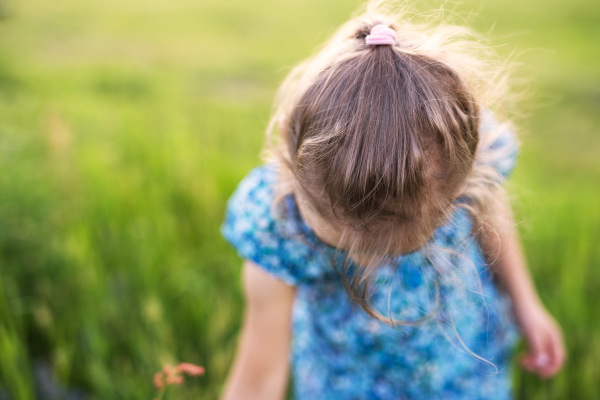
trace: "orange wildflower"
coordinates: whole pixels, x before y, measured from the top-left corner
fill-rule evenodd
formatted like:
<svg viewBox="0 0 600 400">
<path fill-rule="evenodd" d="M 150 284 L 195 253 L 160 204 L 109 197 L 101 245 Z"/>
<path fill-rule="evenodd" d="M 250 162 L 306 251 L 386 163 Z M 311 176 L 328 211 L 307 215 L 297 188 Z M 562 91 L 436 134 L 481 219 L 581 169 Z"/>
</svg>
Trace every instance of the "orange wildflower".
<svg viewBox="0 0 600 400">
<path fill-rule="evenodd" d="M 205 373 L 205 369 L 203 367 L 199 366 L 189 363 L 180 363 L 176 368 L 177 372 L 181 373 L 181 372 L 185 373 L 189 376 L 199 376 L 204 374 Z"/>
<path fill-rule="evenodd" d="M 185 374 L 188 376 L 197 376 L 205 374 L 205 368 L 189 363 L 181 363 L 175 367 L 167 365 L 163 367 L 162 371 L 156 372 L 154 376 L 154 384 L 158 392 L 158 398 L 154 400 L 162 400 L 163 398 L 166 387 L 172 385 L 178 385 L 184 383 L 184 377 L 180 374 Z"/>
<path fill-rule="evenodd" d="M 154 376 L 154 384 L 157 389 L 157 390 L 162 391 L 164 388 L 163 373 L 161 372 L 156 372 Z"/>
<path fill-rule="evenodd" d="M 184 378 L 182 376 L 175 374 L 171 374 L 173 375 L 168 375 L 166 379 L 166 384 L 169 385 L 178 385 L 184 382 Z"/>
</svg>

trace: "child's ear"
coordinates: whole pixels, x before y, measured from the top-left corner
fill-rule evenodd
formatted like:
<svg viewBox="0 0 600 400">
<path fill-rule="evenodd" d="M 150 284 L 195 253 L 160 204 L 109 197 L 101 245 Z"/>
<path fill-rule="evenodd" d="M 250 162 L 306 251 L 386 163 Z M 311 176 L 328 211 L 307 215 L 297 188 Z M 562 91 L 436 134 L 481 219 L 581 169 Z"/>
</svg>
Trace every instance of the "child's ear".
<svg viewBox="0 0 600 400">
<path fill-rule="evenodd" d="M 287 135 L 286 122 L 287 124 L 286 117 L 283 115 L 279 117 L 278 124 L 278 128 L 281 134 L 284 139 L 287 139 Z"/>
</svg>

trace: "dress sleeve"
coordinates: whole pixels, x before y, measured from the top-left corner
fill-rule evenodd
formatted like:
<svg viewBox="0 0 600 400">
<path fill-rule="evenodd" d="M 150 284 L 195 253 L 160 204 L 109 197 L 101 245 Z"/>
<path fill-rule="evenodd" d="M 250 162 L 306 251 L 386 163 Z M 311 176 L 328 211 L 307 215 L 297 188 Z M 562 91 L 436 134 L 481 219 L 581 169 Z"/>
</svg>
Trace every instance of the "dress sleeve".
<svg viewBox="0 0 600 400">
<path fill-rule="evenodd" d="M 519 150 L 519 144 L 516 136 L 510 124 L 506 123 L 500 123 L 491 111 L 487 110 L 483 110 L 481 114 L 480 133 L 480 149 L 477 162 L 487 165 L 493 168 L 495 172 L 499 174 L 498 178 L 508 179 L 516 164 Z"/>
<path fill-rule="evenodd" d="M 241 182 L 227 203 L 225 218 L 220 230 L 224 237 L 237 251 L 242 258 L 253 262 L 274 277 L 293 287 L 300 281 L 302 272 L 294 258 L 287 255 L 298 253 L 290 250 L 290 239 L 285 236 L 272 214 L 273 187 L 276 180 L 276 171 L 267 165 L 256 168 L 245 178 Z"/>
</svg>

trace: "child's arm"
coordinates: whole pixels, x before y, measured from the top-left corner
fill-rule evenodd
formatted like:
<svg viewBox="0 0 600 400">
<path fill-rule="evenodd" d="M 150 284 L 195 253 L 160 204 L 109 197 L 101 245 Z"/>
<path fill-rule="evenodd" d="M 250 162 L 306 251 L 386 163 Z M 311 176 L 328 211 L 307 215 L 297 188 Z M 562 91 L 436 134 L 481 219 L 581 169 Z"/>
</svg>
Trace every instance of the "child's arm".
<svg viewBox="0 0 600 400">
<path fill-rule="evenodd" d="M 515 317 L 526 339 L 529 349 L 521 361 L 524 368 L 545 378 L 552 376 L 561 368 L 565 358 L 565 348 L 560 328 L 553 318 L 547 311 L 539 298 L 527 268 L 516 230 L 513 223 L 509 207 L 498 201 L 507 222 L 495 227 L 484 226 L 480 238 L 480 242 L 488 260 L 492 261 L 492 266 L 498 277 L 501 285 L 505 288 L 512 300 Z"/>
<path fill-rule="evenodd" d="M 295 289 L 272 277 L 251 262 L 245 261 L 243 271 L 243 284 L 246 301 L 246 310 L 236 356 L 222 395 L 221 400 L 248 400 L 257 399 L 266 400 L 275 399 L 280 400 L 284 397 L 288 379 L 288 367 L 290 336 L 291 310 L 295 295 Z"/>
</svg>

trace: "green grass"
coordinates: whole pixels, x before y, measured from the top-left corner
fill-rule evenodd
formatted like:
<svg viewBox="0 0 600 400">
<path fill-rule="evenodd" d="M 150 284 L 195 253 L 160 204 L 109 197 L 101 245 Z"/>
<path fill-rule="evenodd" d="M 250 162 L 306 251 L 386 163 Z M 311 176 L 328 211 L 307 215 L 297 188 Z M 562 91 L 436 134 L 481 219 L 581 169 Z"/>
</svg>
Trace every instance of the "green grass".
<svg viewBox="0 0 600 400">
<path fill-rule="evenodd" d="M 142 0 L 122 1 L 31 0 L 1 4 L 7 17 L 0 21 L 0 388 L 17 399 L 32 399 L 33 364 L 50 363 L 62 385 L 81 388 L 94 399 L 150 399 L 153 394 L 151 376 L 162 364 L 188 361 L 206 366 L 207 374 L 173 391 L 172 398 L 216 399 L 233 355 L 242 307 L 239 279 L 240 261 L 218 233 L 226 199 L 258 158 L 274 92 L 291 65 L 305 57 L 357 8 L 358 1 L 240 1 Z M 600 8 L 595 0 L 491 1 L 484 3 L 469 0 L 456 9 L 461 16 L 482 8 L 468 23 L 482 32 L 492 29 L 492 42 L 504 56 L 517 54 L 517 76 L 531 82 L 520 109 L 527 116 L 520 121 L 522 145 L 520 164 L 509 186 L 515 197 L 525 248 L 542 298 L 563 327 L 570 355 L 566 368 L 549 383 L 517 371 L 514 386 L 519 399 L 594 399 L 600 397 L 600 320 L 596 309 L 600 306 L 600 159 L 600 41 Z"/>
</svg>

